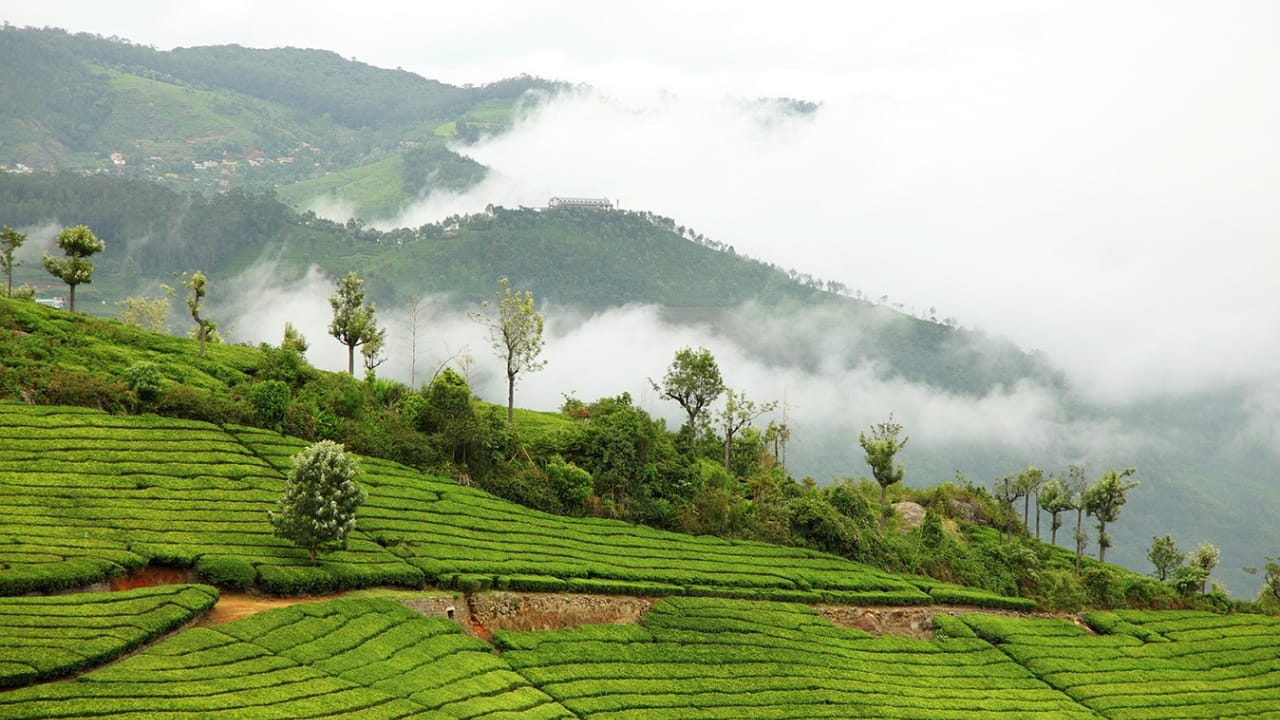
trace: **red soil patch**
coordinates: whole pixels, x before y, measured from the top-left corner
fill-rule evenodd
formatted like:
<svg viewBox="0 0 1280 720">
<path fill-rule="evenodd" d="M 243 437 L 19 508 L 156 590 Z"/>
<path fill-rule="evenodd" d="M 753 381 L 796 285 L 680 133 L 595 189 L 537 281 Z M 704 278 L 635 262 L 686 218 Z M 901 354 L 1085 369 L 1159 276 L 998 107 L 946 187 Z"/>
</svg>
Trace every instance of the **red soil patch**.
<svg viewBox="0 0 1280 720">
<path fill-rule="evenodd" d="M 223 592 L 215 606 L 203 617 L 198 620 L 196 625 L 201 627 L 214 626 L 242 619 L 258 612 L 304 603 L 328 600 L 339 597 L 343 594 L 301 597 L 276 597 L 234 592 Z"/>
<path fill-rule="evenodd" d="M 130 572 L 126 575 L 112 578 L 110 584 L 111 592 L 163 585 L 182 584 L 198 582 L 198 575 L 188 568 L 174 568 L 149 565 Z"/>
</svg>

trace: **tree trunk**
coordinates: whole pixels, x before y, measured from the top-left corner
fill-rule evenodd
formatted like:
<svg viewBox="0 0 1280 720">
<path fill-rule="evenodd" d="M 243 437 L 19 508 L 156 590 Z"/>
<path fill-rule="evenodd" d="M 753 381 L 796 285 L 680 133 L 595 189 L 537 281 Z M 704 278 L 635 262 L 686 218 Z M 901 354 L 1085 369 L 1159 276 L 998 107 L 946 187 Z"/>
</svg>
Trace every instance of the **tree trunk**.
<svg viewBox="0 0 1280 720">
<path fill-rule="evenodd" d="M 1035 503 L 1037 508 L 1036 537 L 1037 541 L 1041 541 L 1040 519 L 1041 513 L 1041 509 L 1039 505 L 1038 490 L 1036 493 L 1036 499 Z"/>
<path fill-rule="evenodd" d="M 348 373 L 354 377 L 354 344 L 348 344 Z"/>
<path fill-rule="evenodd" d="M 75 295 L 76 285 L 72 283 L 69 287 L 69 309 L 71 313 L 75 313 Z"/>
<path fill-rule="evenodd" d="M 510 429 L 514 424 L 513 415 L 514 389 L 515 376 L 516 377 L 514 373 L 508 372 L 508 389 L 507 424 Z"/>
<path fill-rule="evenodd" d="M 880 528 L 883 532 L 886 526 L 888 512 L 887 499 L 887 485 L 881 484 L 881 503 L 880 524 Z"/>
<path fill-rule="evenodd" d="M 726 433 L 724 444 L 724 467 L 727 473 L 731 469 L 732 435 Z"/>
<path fill-rule="evenodd" d="M 1030 530 L 1029 519 L 1030 491 L 1024 498 L 1024 528 L 1029 532 Z"/>
<path fill-rule="evenodd" d="M 1099 562 L 1105 562 L 1105 553 L 1107 545 L 1106 542 L 1105 525 L 1105 521 L 1099 519 Z"/>
<path fill-rule="evenodd" d="M 1056 532 L 1059 525 L 1058 520 L 1058 516 L 1055 512 L 1052 516 L 1051 531 L 1051 545 L 1056 545 Z"/>
<path fill-rule="evenodd" d="M 1075 529 L 1076 554 L 1075 557 L 1075 570 L 1078 575 L 1081 569 L 1081 561 L 1082 547 L 1080 539 L 1080 535 L 1082 530 L 1082 522 L 1083 508 L 1077 508 L 1077 521 Z"/>
</svg>

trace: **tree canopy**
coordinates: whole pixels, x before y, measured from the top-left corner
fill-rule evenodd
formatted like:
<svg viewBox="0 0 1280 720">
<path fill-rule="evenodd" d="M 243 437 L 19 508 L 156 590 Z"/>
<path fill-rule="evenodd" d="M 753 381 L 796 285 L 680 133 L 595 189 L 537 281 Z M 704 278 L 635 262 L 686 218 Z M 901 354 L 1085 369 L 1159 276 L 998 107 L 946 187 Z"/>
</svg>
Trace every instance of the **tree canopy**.
<svg viewBox="0 0 1280 720">
<path fill-rule="evenodd" d="M 365 501 L 366 494 L 357 481 L 358 467 L 355 459 L 344 452 L 341 446 L 331 440 L 323 440 L 306 448 L 293 457 L 284 492 L 274 512 L 268 511 L 268 517 L 275 529 L 275 536 L 288 540 L 309 551 L 313 566 L 317 561 L 317 552 L 345 547 L 349 533 L 355 528 L 357 508 Z"/>
<path fill-rule="evenodd" d="M 692 439 L 696 439 L 698 422 L 707 406 L 723 393 L 725 388 L 718 365 L 713 355 L 708 349 L 701 347 L 695 350 L 688 346 L 677 351 L 674 359 L 663 378 L 661 385 L 651 380 L 650 384 L 661 397 L 675 401 L 685 410 L 687 417 L 686 425 Z"/>
<path fill-rule="evenodd" d="M 94 269 L 93 264 L 88 257 L 105 249 L 105 242 L 95 236 L 88 226 L 78 225 L 61 230 L 57 237 L 57 244 L 65 253 L 65 258 L 57 258 L 45 252 L 43 259 L 43 265 L 46 271 L 65 282 L 69 287 L 69 310 L 75 312 L 75 294 L 77 285 L 91 283 Z"/>
<path fill-rule="evenodd" d="M 375 304 L 365 304 L 364 281 L 353 271 L 338 280 L 336 290 L 328 299 L 334 315 L 329 326 L 329 333 L 348 349 L 348 373 L 354 375 L 354 356 L 356 347 L 373 344 L 380 350 L 386 331 L 378 328 L 375 315 Z"/>
</svg>

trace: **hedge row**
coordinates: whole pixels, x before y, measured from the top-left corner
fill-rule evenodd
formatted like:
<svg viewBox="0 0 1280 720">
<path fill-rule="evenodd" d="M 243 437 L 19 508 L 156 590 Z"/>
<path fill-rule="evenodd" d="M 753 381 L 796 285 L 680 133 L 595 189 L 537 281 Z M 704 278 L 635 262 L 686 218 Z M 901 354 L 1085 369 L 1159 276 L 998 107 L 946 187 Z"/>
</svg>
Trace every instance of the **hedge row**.
<svg viewBox="0 0 1280 720">
<path fill-rule="evenodd" d="M 212 607 L 218 598 L 218 592 L 209 586 L 185 585 L 138 589 L 116 593 L 88 593 L 47 597 L 0 598 L 0 635 L 6 639 L 0 650 L 0 687 L 14 687 L 77 673 L 86 668 L 112 660 L 168 631 L 185 623 Z"/>
</svg>

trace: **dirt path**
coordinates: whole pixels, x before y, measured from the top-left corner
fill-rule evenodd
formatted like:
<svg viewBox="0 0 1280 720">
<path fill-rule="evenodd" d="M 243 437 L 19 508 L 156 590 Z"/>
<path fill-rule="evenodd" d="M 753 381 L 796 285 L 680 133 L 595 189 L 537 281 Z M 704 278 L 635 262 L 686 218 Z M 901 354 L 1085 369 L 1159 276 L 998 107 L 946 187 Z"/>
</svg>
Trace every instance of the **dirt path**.
<svg viewBox="0 0 1280 720">
<path fill-rule="evenodd" d="M 324 601 L 341 597 L 344 593 L 323 596 L 287 597 L 262 596 L 248 593 L 224 591 L 213 608 L 195 623 L 198 627 L 215 626 L 242 619 L 258 612 L 304 603 Z"/>
</svg>

